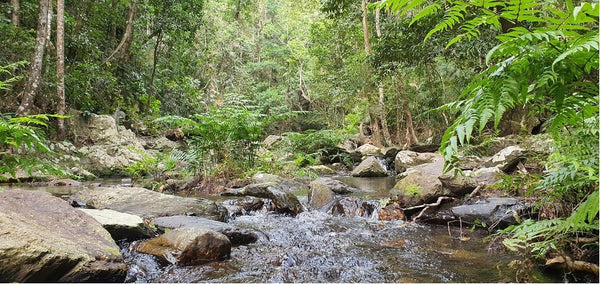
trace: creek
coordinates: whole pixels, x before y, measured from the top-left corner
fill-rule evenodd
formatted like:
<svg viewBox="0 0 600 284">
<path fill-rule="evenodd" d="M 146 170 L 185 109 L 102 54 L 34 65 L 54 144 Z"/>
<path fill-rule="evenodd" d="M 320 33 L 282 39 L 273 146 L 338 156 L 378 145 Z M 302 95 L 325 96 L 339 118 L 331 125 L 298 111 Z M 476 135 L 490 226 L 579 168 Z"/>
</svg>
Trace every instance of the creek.
<svg viewBox="0 0 600 284">
<path fill-rule="evenodd" d="M 367 217 L 335 216 L 318 211 L 306 211 L 294 217 L 261 211 L 249 215 L 239 216 L 229 221 L 232 225 L 256 232 L 259 238 L 255 243 L 232 248 L 231 259 L 195 266 L 177 266 L 160 263 L 155 257 L 136 252 L 131 249 L 133 243 L 118 242 L 129 268 L 126 282 L 332 282 L 513 282 L 518 280 L 517 268 L 510 263 L 523 257 L 508 252 L 494 253 L 488 251 L 485 232 L 463 228 L 414 224 L 402 221 L 383 222 Z M 337 177 L 352 186 L 365 190 L 360 197 L 368 200 L 381 198 L 394 182 L 388 178 L 364 179 Z M 28 187 L 32 189 L 48 191 L 57 196 L 64 197 L 78 191 L 80 187 Z M 542 273 L 538 268 L 534 268 L 534 281 L 545 282 L 561 281 Z M 103 185 L 121 185 L 129 182 L 118 180 L 102 180 Z"/>
</svg>

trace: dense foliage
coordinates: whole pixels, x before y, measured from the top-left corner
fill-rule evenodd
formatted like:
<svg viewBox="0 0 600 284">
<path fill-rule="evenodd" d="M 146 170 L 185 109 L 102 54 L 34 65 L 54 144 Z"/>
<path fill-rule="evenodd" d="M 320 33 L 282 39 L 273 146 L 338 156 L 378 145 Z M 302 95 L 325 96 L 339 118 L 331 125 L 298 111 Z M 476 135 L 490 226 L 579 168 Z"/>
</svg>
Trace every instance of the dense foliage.
<svg viewBox="0 0 600 284">
<path fill-rule="evenodd" d="M 570 0 L 563 2 L 526 0 L 500 1 L 474 1 L 448 1 L 443 20 L 430 30 L 425 39 L 437 33 L 457 28 L 462 32 L 447 43 L 447 47 L 461 41 L 480 36 L 482 27 L 489 26 L 501 31 L 497 38 L 501 41 L 487 53 L 485 70 L 473 78 L 471 82 L 463 91 L 460 99 L 441 108 L 459 112 L 457 119 L 446 131 L 441 145 L 449 170 L 458 160 L 458 150 L 460 145 L 468 144 L 476 131 L 481 134 L 491 121 L 496 128 L 508 109 L 519 108 L 527 109 L 547 119 L 544 125 L 553 138 L 555 151 L 548 160 L 548 170 L 542 180 L 529 192 L 538 197 L 542 207 L 559 201 L 569 208 L 549 217 L 568 216 L 561 218 L 534 222 L 530 220 L 505 231 L 513 236 L 504 242 L 510 248 L 523 248 L 542 258 L 552 252 L 562 253 L 568 248 L 566 240 L 575 236 L 598 235 L 598 142 L 599 138 L 598 77 L 598 3 L 583 1 L 575 4 Z M 395 1 L 383 1 L 382 5 L 395 11 L 406 12 L 428 1 Z M 414 16 L 413 22 L 442 9 L 443 1 L 431 1 Z"/>
</svg>

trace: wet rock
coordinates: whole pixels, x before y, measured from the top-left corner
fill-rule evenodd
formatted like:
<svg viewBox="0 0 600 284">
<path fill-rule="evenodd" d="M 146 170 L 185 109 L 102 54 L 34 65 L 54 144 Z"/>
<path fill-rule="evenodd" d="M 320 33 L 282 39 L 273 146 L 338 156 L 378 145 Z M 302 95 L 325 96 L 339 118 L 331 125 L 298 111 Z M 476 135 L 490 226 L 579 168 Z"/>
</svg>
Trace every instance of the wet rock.
<svg viewBox="0 0 600 284">
<path fill-rule="evenodd" d="M 264 201 L 262 199 L 251 197 L 247 197 L 243 199 L 238 201 L 237 204 L 241 206 L 246 212 L 257 211 L 258 211 L 262 209 L 264 205 Z"/>
<path fill-rule="evenodd" d="M 338 180 L 326 177 L 322 177 L 314 180 L 309 184 L 309 188 L 313 188 L 322 187 L 330 189 L 333 192 L 337 194 L 344 194 L 351 193 L 357 191 L 357 189 L 353 188 Z"/>
<path fill-rule="evenodd" d="M 121 282 L 125 280 L 127 268 L 118 247 L 107 231 L 93 218 L 78 210 L 73 208 L 63 200 L 42 192 L 13 189 L 0 192 L 0 282 Z"/>
<path fill-rule="evenodd" d="M 289 191 L 285 191 L 280 187 L 272 183 L 264 183 L 260 184 L 252 184 L 240 189 L 233 189 L 223 193 L 222 196 L 252 196 L 261 198 L 272 199 L 274 207 L 273 210 L 282 213 L 296 215 L 303 212 L 303 207 L 297 197 Z"/>
<path fill-rule="evenodd" d="M 505 172 L 509 172 L 516 166 L 518 162 L 522 161 L 525 157 L 525 150 L 524 150 L 518 146 L 509 146 L 497 153 L 484 163 L 486 167 L 497 167 L 501 170 Z"/>
<path fill-rule="evenodd" d="M 244 245 L 255 242 L 257 238 L 256 234 L 247 230 L 235 227 L 227 223 L 221 222 L 199 217 L 191 216 L 170 216 L 168 217 L 160 217 L 152 220 L 152 224 L 161 230 L 181 228 L 197 228 L 215 231 L 225 235 L 230 241 L 232 245 Z"/>
<path fill-rule="evenodd" d="M 380 148 L 370 144 L 364 144 L 356 149 L 355 151 L 359 153 L 363 156 L 382 156 L 382 151 Z"/>
<path fill-rule="evenodd" d="M 189 227 L 190 228 L 179 228 L 171 230 L 161 236 L 139 243 L 134 246 L 135 250 L 139 252 L 156 256 L 162 260 L 172 264 L 183 265 L 196 265 L 210 262 L 223 260 L 229 258 L 231 251 L 231 244 L 228 238 L 224 235 L 220 233 L 206 229 Z"/>
<path fill-rule="evenodd" d="M 319 210 L 325 208 L 330 204 L 335 200 L 335 195 L 333 191 L 329 187 L 325 186 L 320 183 L 312 181 L 310 185 L 310 189 L 308 195 L 308 203 L 310 207 Z"/>
<path fill-rule="evenodd" d="M 369 156 L 363 161 L 352 171 L 351 175 L 355 177 L 380 177 L 387 176 L 387 172 L 385 168 L 381 164 L 375 156 Z"/>
<path fill-rule="evenodd" d="M 480 200 L 472 204 L 463 205 L 452 207 L 451 211 L 455 216 L 460 218 L 464 221 L 473 223 L 473 222 L 478 221 L 484 223 L 493 228 L 504 228 L 517 222 L 513 216 L 530 207 L 527 204 L 519 202 L 519 200 L 515 198 L 509 198 L 493 197 L 486 200 Z"/>
<path fill-rule="evenodd" d="M 110 233 L 114 240 L 123 240 L 123 239 L 131 241 L 146 238 L 153 237 L 156 235 L 153 231 L 139 216 L 123 213 L 108 209 L 79 209 L 96 220 Z"/>
<path fill-rule="evenodd" d="M 335 172 L 334 170 L 327 166 L 323 165 L 317 165 L 313 166 L 310 166 L 309 169 L 319 175 L 327 175 L 334 174 Z"/>
<path fill-rule="evenodd" d="M 444 162 L 442 158 L 437 158 L 433 162 L 412 167 L 402 175 L 404 176 L 390 191 L 391 196 L 398 196 L 399 200 L 401 200 L 404 206 L 415 206 L 436 199 L 437 197 L 449 194 L 449 192 L 444 190 L 441 181 L 437 178 L 442 175 Z"/>
<path fill-rule="evenodd" d="M 395 157 L 394 163 L 395 165 L 395 169 L 397 173 L 401 173 L 407 170 L 408 168 L 419 165 L 434 162 L 432 161 L 442 159 L 442 155 L 435 153 L 419 153 L 412 151 L 405 150 L 397 153 Z"/>
<path fill-rule="evenodd" d="M 98 187 L 80 191 L 72 197 L 72 200 L 79 200 L 84 202 L 89 208 L 98 209 L 110 209 L 139 216 L 144 218 L 155 217 L 181 215 L 187 215 L 200 216 L 219 221 L 225 221 L 227 214 L 227 210 L 221 205 L 209 200 L 200 198 L 187 198 L 164 194 L 143 188 L 133 187 Z"/>
<path fill-rule="evenodd" d="M 376 202 L 370 201 L 365 201 L 359 198 L 355 197 L 345 197 L 337 201 L 328 212 L 333 215 L 352 217 L 370 217 L 374 213 L 378 206 Z"/>
<path fill-rule="evenodd" d="M 388 221 L 399 220 L 406 220 L 406 216 L 405 216 L 404 212 L 399 203 L 395 202 L 387 204 L 385 206 L 377 211 L 378 215 L 378 220 Z"/>
</svg>

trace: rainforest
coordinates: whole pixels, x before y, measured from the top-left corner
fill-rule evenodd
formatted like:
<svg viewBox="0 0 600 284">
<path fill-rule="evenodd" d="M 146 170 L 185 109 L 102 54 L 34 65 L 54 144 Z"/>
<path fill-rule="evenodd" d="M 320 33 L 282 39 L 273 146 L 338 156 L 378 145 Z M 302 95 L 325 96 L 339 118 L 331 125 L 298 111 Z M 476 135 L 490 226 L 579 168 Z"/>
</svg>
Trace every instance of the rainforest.
<svg viewBox="0 0 600 284">
<path fill-rule="evenodd" d="M 167 0 L 1 0 L 0 15 L 0 282 L 591 282 L 598 283 L 599 185 L 599 2 L 592 0 Z"/>
</svg>

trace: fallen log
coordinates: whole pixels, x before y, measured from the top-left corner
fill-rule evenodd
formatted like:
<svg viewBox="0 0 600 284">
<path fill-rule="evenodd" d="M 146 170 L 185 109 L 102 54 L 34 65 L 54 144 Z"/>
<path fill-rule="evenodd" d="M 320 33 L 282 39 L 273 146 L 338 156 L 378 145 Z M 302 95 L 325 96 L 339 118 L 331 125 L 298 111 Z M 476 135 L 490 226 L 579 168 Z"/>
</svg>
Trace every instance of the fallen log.
<svg viewBox="0 0 600 284">
<path fill-rule="evenodd" d="M 456 199 L 452 197 L 443 196 L 439 197 L 435 203 L 425 204 L 410 207 L 402 209 L 405 213 L 408 210 L 418 209 L 419 208 L 423 208 L 420 212 L 416 217 L 414 217 L 412 221 L 415 222 L 430 208 L 439 206 L 443 200 L 454 200 Z"/>
</svg>

